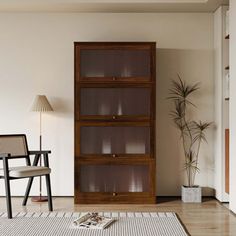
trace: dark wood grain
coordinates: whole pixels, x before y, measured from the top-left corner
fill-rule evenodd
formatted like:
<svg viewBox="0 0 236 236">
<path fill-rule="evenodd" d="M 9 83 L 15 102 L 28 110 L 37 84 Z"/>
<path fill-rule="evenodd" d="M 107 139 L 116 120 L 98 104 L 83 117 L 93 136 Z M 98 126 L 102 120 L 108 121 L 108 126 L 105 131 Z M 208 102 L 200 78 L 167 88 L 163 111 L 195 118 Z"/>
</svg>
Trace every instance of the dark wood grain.
<svg viewBox="0 0 236 236">
<path fill-rule="evenodd" d="M 156 186 L 155 175 L 156 164 L 155 149 L 155 121 L 156 117 L 155 113 L 156 107 L 156 43 L 152 42 L 74 42 L 74 49 L 75 64 L 74 69 L 74 81 L 75 86 L 74 91 L 74 97 L 75 101 L 74 106 L 75 114 L 74 112 L 75 128 L 74 134 L 75 144 L 74 148 L 75 158 L 74 175 L 75 179 L 74 190 L 75 195 L 74 200 L 75 204 L 116 203 L 138 203 L 142 204 L 149 203 L 155 203 L 156 196 L 155 184 Z M 149 50 L 150 56 L 150 77 L 87 77 L 85 78 L 80 76 L 80 67 L 81 63 L 80 58 L 80 49 L 89 49 L 94 50 L 98 49 L 107 50 Z M 91 115 L 80 115 L 80 94 L 81 88 L 150 88 L 151 92 L 150 101 L 150 110 L 149 115 Z M 95 127 L 150 127 L 150 153 L 146 154 L 127 154 L 123 153 L 103 154 L 81 154 L 81 127 Z M 149 192 L 120 192 L 116 193 L 112 192 L 82 192 L 80 185 L 80 168 L 85 165 L 147 165 L 149 172 Z"/>
</svg>

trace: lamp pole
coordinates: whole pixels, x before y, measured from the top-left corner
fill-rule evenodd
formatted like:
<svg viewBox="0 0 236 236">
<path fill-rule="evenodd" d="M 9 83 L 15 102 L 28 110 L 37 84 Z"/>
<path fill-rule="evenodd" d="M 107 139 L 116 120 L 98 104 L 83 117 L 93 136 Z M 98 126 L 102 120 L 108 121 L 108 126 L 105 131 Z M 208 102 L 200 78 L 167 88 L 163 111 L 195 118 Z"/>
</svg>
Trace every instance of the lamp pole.
<svg viewBox="0 0 236 236">
<path fill-rule="evenodd" d="M 41 152 L 42 150 L 42 113 L 44 112 L 53 111 L 53 109 L 47 99 L 45 95 L 37 95 L 31 108 L 31 111 L 38 112 L 39 112 L 39 148 Z M 35 197 L 34 196 L 31 200 L 34 202 L 43 202 L 48 201 L 48 198 L 42 196 L 42 178 L 40 175 L 39 180 L 39 196 Z M 42 166 L 42 158 L 40 154 L 39 161 L 39 165 Z"/>
<path fill-rule="evenodd" d="M 42 150 L 42 113 L 40 110 L 39 114 L 40 112 L 40 138 L 39 136 L 40 140 L 40 144 L 39 147 L 41 152 Z M 39 200 L 43 199 L 42 198 L 42 176 L 40 176 L 39 179 L 39 187 L 40 193 Z M 40 168 L 42 165 L 42 161 L 41 154 L 39 160 L 40 164 Z"/>
</svg>

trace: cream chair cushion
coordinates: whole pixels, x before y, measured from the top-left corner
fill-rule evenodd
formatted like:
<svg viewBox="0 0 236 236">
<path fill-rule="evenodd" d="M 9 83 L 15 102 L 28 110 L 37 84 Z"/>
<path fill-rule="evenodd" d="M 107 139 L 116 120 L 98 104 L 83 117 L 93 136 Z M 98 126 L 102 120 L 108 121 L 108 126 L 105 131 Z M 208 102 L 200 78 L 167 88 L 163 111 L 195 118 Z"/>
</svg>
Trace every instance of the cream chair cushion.
<svg viewBox="0 0 236 236">
<path fill-rule="evenodd" d="M 51 169 L 46 167 L 32 166 L 20 166 L 18 167 L 10 167 L 9 170 L 9 175 L 10 177 L 14 177 L 18 178 L 25 177 L 37 176 L 41 175 L 50 174 L 51 170 Z M 2 169 L 0 169 L 0 176 L 4 176 L 4 170 Z"/>
</svg>

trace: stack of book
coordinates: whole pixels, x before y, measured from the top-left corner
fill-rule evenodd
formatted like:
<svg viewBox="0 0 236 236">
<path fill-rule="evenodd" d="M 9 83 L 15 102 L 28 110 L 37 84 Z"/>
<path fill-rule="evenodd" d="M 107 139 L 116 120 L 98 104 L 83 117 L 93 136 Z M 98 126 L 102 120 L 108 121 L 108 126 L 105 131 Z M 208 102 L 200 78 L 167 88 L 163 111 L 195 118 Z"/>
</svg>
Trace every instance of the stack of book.
<svg viewBox="0 0 236 236">
<path fill-rule="evenodd" d="M 73 222 L 73 226 L 80 229 L 104 229 L 114 221 L 114 219 L 109 217 L 105 217 L 100 215 L 97 213 L 87 213 L 82 216 L 81 216 Z"/>
</svg>

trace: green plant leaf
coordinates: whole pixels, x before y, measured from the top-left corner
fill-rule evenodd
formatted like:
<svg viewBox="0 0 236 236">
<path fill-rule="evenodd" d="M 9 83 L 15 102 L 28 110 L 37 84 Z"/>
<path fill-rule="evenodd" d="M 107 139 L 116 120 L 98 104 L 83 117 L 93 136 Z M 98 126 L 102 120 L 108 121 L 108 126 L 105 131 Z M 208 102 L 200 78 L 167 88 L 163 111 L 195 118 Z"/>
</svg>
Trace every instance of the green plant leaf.
<svg viewBox="0 0 236 236">
<path fill-rule="evenodd" d="M 202 140 L 203 141 L 207 142 L 205 132 L 210 127 L 212 123 L 210 122 L 195 121 L 189 120 L 187 116 L 189 107 L 196 107 L 194 103 L 190 99 L 192 94 L 199 89 L 199 83 L 191 84 L 193 85 L 187 84 L 178 74 L 178 80 L 172 80 L 172 86 L 169 91 L 169 95 L 168 99 L 172 101 L 174 106 L 170 113 L 170 116 L 176 126 L 180 131 L 180 138 L 182 139 L 182 143 L 185 157 L 184 168 L 186 171 L 188 179 L 188 184 L 192 186 L 194 183 L 196 173 L 200 171 L 198 167 L 198 157 L 201 144 Z"/>
</svg>

